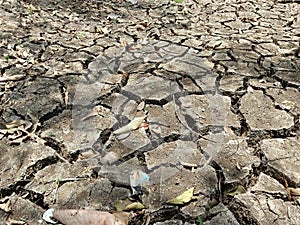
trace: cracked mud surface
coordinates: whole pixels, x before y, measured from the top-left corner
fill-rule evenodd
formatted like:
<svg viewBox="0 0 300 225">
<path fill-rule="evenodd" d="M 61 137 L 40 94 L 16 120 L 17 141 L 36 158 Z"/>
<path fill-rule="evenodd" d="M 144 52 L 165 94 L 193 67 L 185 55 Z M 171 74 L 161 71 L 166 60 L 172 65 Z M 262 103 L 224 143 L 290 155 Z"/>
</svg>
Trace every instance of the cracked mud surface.
<svg viewBox="0 0 300 225">
<path fill-rule="evenodd" d="M 5 224 L 12 219 L 32 224 L 47 224 L 41 220 L 43 212 L 49 208 L 84 208 L 104 210 L 114 210 L 117 202 L 131 196 L 130 177 L 133 171 L 143 170 L 151 179 L 134 198 L 144 204 L 146 211 L 132 219 L 131 224 L 198 224 L 197 217 L 201 217 L 205 225 L 222 224 L 300 224 L 300 198 L 293 190 L 300 188 L 300 142 L 299 138 L 300 96 L 300 29 L 299 2 L 295 1 L 192 1 L 186 0 L 181 3 L 166 0 L 156 1 L 138 1 L 136 5 L 127 1 L 24 1 L 0 0 L 0 63 L 1 67 L 0 86 L 0 149 L 1 153 L 0 204 L 5 204 L 10 200 L 11 209 L 7 212 L 0 208 L 0 224 Z M 195 188 L 196 199 L 183 205 L 165 204 L 191 187 Z M 120 132 L 131 120 L 144 117 L 144 127 Z"/>
</svg>

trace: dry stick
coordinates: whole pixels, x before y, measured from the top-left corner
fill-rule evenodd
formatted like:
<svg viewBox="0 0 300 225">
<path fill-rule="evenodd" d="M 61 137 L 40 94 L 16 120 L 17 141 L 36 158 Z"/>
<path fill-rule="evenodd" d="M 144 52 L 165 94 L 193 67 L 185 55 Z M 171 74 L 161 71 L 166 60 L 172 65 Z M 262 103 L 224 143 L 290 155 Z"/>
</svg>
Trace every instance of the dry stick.
<svg viewBox="0 0 300 225">
<path fill-rule="evenodd" d="M 58 182 L 56 183 L 62 182 L 75 181 L 86 180 L 91 178 L 83 177 L 79 177 L 77 178 L 71 178 L 57 179 L 47 181 L 43 184 L 53 183 L 51 182 Z"/>
<path fill-rule="evenodd" d="M 67 160 L 65 158 L 55 151 L 56 156 L 64 162 L 68 164 L 69 164 L 71 163 Z"/>
</svg>

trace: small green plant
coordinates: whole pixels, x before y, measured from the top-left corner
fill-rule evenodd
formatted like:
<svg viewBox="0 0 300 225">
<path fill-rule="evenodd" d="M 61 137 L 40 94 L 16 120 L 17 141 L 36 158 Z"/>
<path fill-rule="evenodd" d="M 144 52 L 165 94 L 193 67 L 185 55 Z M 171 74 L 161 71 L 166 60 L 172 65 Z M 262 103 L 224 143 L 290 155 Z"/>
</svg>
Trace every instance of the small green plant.
<svg viewBox="0 0 300 225">
<path fill-rule="evenodd" d="M 7 62 L 9 59 L 9 55 L 4 55 L 4 58 Z"/>
<path fill-rule="evenodd" d="M 119 22 L 118 18 L 114 18 L 116 19 L 112 19 L 112 23 L 118 23 Z"/>
<path fill-rule="evenodd" d="M 61 181 L 60 178 L 56 178 L 55 180 L 55 184 L 56 183 L 59 185 Z"/>
<path fill-rule="evenodd" d="M 50 131 L 47 133 L 47 137 L 55 137 L 56 136 L 54 132 Z"/>
<path fill-rule="evenodd" d="M 201 217 L 199 215 L 197 218 L 199 225 L 204 225 L 204 224 Z"/>
<path fill-rule="evenodd" d="M 32 15 L 33 14 L 33 10 L 31 6 L 29 9 L 29 14 Z"/>
<path fill-rule="evenodd" d="M 176 3 L 181 3 L 185 0 L 175 0 Z"/>
</svg>

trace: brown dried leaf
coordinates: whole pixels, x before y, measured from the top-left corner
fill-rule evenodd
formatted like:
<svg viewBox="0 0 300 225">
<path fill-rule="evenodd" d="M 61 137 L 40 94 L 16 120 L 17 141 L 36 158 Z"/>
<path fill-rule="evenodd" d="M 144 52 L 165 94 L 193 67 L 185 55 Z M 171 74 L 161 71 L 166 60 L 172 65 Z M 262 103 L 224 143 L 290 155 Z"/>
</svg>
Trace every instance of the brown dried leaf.
<svg viewBox="0 0 300 225">
<path fill-rule="evenodd" d="M 229 134 L 234 135 L 234 133 L 232 129 L 230 127 L 226 126 L 224 128 L 225 132 Z"/>
<path fill-rule="evenodd" d="M 67 209 L 65 210 L 53 210 L 53 215 L 52 217 L 60 222 L 65 225 L 127 225 L 129 221 L 129 213 L 123 212 L 119 212 L 113 213 L 101 211 L 91 210 L 85 210 Z"/>
<path fill-rule="evenodd" d="M 100 107 L 96 106 L 93 110 L 92 112 L 91 112 L 81 119 L 81 121 L 84 121 L 92 117 L 94 117 L 98 115 L 100 115 L 100 111 L 101 111 Z"/>
</svg>

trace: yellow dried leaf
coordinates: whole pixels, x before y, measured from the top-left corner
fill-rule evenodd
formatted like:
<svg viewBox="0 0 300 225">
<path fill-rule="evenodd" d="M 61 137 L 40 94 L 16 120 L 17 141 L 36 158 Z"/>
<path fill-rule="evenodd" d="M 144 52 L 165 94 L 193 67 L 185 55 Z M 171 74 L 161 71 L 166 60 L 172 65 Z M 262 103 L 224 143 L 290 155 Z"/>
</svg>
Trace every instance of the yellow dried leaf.
<svg viewBox="0 0 300 225">
<path fill-rule="evenodd" d="M 114 208 L 115 206 L 116 211 L 123 211 L 126 206 L 127 205 L 131 203 L 132 202 L 128 199 L 122 199 L 124 200 L 119 200 L 115 203 Z"/>
<path fill-rule="evenodd" d="M 241 194 L 246 193 L 246 192 L 245 188 L 241 185 L 239 185 L 230 190 L 226 192 L 226 195 L 231 196 L 233 196 Z"/>
<path fill-rule="evenodd" d="M 123 210 L 126 211 L 134 210 L 143 209 L 145 208 L 145 206 L 139 202 L 134 202 L 126 206 Z"/>
<path fill-rule="evenodd" d="M 123 199 L 125 200 L 119 200 L 115 203 L 115 207 L 117 211 L 128 211 L 133 210 L 144 209 L 145 207 L 144 205 L 139 202 L 133 202 L 128 199 Z"/>
<path fill-rule="evenodd" d="M 194 199 L 196 199 L 198 198 L 194 196 L 194 187 L 191 188 L 175 198 L 168 201 L 167 202 L 167 203 L 172 204 L 184 204 L 189 202 Z"/>
</svg>

